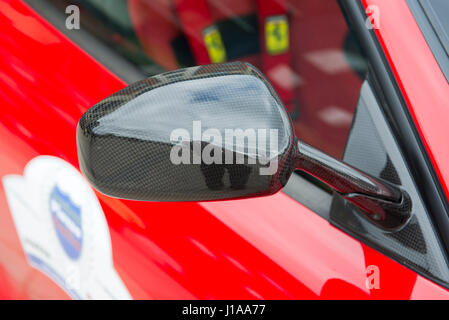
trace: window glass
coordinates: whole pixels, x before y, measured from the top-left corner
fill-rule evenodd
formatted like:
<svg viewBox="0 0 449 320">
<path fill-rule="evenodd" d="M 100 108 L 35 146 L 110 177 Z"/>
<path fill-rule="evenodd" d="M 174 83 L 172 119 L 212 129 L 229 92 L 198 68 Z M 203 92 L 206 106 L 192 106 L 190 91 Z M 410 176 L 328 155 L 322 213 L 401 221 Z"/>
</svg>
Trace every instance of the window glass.
<svg viewBox="0 0 449 320">
<path fill-rule="evenodd" d="M 247 61 L 260 69 L 272 82 L 286 105 L 294 124 L 298 137 L 337 158 L 341 158 L 366 70 L 366 61 L 354 36 L 348 28 L 337 1 L 331 0 L 118 0 L 111 1 L 93 0 L 67 1 L 63 0 L 47 0 L 64 13 L 66 5 L 75 4 L 81 8 L 81 27 L 134 64 L 147 76 L 181 67 L 236 60 Z"/>
</svg>

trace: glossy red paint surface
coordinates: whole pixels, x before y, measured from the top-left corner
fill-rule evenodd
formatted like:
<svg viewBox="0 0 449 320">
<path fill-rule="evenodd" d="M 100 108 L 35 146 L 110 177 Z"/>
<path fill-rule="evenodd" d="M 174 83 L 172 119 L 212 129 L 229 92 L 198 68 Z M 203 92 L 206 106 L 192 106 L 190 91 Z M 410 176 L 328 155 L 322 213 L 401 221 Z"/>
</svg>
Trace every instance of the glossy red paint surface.
<svg viewBox="0 0 449 320">
<path fill-rule="evenodd" d="M 449 85 L 411 12 L 405 0 L 393 1 L 371 0 L 363 0 L 365 5 L 376 5 L 380 11 L 380 27 L 376 32 L 383 47 L 386 55 L 419 132 L 447 197 L 449 196 L 449 151 L 447 140 L 449 133 L 447 122 L 449 115 Z"/>
<path fill-rule="evenodd" d="M 117 200 L 98 194 L 110 230 L 114 265 L 133 298 L 163 299 L 168 298 L 236 299 L 321 298 L 402 298 L 449 298 L 448 291 L 429 281 L 333 227 L 326 221 L 283 193 L 264 198 L 221 202 L 195 203 L 153 203 Z M 92 105 L 123 87 L 123 83 L 61 34 L 20 1 L 2 1 L 0 5 L 0 57 L 0 101 L 2 108 L 0 115 L 0 175 L 22 174 L 26 163 L 39 154 L 58 156 L 78 168 L 75 140 L 75 128 L 80 115 Z M 47 277 L 29 266 L 26 261 L 1 186 L 0 195 L 0 298 L 67 298 L 66 294 Z M 374 264 L 380 268 L 380 288 L 368 290 L 366 286 L 366 267 Z"/>
</svg>

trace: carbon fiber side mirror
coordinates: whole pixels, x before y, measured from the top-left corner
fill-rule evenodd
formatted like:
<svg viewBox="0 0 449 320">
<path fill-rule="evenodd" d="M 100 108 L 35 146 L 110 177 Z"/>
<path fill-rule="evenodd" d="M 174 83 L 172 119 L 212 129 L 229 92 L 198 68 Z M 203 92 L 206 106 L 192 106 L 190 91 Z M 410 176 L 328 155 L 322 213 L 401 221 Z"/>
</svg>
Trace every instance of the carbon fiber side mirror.
<svg viewBox="0 0 449 320">
<path fill-rule="evenodd" d="M 387 229 L 401 227 L 409 217 L 412 204 L 408 194 L 399 187 L 360 171 L 298 140 L 294 135 L 292 125 L 282 103 L 274 89 L 259 71 L 249 64 L 237 62 L 196 67 L 166 73 L 135 83 L 100 102 L 87 111 L 80 119 L 77 130 L 78 155 L 82 172 L 97 190 L 111 196 L 129 199 L 163 201 L 198 201 L 241 198 L 268 195 L 278 191 L 284 186 L 295 169 L 301 170 L 325 183 L 339 195 L 354 205 L 375 224 Z"/>
<path fill-rule="evenodd" d="M 133 84 L 93 106 L 80 119 L 77 130 L 77 142 L 80 165 L 82 172 L 96 189 L 110 196 L 138 200 L 169 201 L 199 201 L 261 196 L 275 193 L 282 188 L 295 168 L 294 158 L 296 148 L 292 125 L 281 101 L 272 86 L 258 70 L 249 64 L 237 62 L 196 67 L 164 73 Z"/>
</svg>

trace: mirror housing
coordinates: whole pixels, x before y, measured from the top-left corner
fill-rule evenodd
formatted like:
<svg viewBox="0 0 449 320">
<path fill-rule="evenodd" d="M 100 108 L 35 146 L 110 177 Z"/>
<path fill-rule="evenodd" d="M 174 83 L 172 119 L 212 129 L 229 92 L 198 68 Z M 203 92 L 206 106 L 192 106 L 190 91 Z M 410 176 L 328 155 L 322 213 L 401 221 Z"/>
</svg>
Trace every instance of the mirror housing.
<svg viewBox="0 0 449 320">
<path fill-rule="evenodd" d="M 80 119 L 77 129 L 78 156 L 82 172 L 96 189 L 110 196 L 136 200 L 169 201 L 201 201 L 261 196 L 275 193 L 285 185 L 295 168 L 294 158 L 296 147 L 292 125 L 281 100 L 272 86 L 258 70 L 247 63 L 231 63 L 200 66 L 165 73 L 137 82 L 119 91 L 90 108 Z"/>
</svg>

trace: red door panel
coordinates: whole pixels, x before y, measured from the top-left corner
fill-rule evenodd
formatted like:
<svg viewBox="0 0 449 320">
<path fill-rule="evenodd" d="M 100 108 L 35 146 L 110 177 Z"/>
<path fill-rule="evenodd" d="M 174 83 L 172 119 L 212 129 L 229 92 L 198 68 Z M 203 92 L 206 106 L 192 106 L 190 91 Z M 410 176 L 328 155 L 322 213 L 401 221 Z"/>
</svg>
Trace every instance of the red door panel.
<svg viewBox="0 0 449 320">
<path fill-rule="evenodd" d="M 198 298 L 206 299 L 247 298 L 283 299 L 288 298 L 449 298 L 447 291 L 354 239 L 332 226 L 328 222 L 285 194 L 279 194 L 265 198 L 234 201 L 199 203 L 157 203 L 117 200 L 97 193 L 106 217 L 111 237 L 114 266 L 133 298 L 165 299 Z M 75 139 L 75 130 L 78 119 L 90 106 L 126 85 L 47 23 L 21 1 L 2 1 L 0 5 L 0 22 L 2 29 L 0 36 L 0 177 L 10 174 L 22 174 L 26 164 L 37 155 L 50 155 L 62 158 L 78 168 Z M 26 260 L 2 189 L 0 193 L 0 298 L 67 298 L 66 294 L 49 278 L 29 266 Z M 380 271 L 380 288 L 368 290 L 366 284 L 366 267 L 376 265 Z"/>
</svg>

